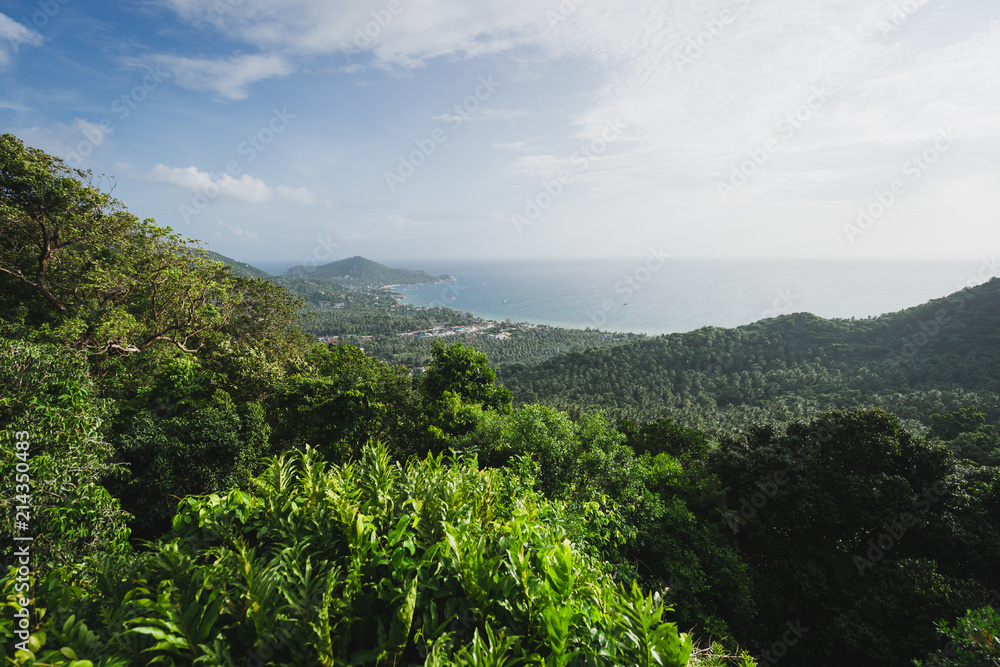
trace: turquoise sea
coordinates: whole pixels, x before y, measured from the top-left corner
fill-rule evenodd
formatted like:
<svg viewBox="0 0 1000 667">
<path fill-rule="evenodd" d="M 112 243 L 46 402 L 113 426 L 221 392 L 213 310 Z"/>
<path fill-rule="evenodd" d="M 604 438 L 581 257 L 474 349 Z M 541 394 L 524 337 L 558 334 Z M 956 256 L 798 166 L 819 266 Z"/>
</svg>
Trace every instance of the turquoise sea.
<svg viewBox="0 0 1000 667">
<path fill-rule="evenodd" d="M 707 259 L 660 259 L 652 255 L 634 260 L 395 260 L 388 265 L 455 276 L 455 280 L 439 284 L 400 287 L 406 302 L 421 306 L 444 305 L 491 319 L 569 327 L 656 334 L 688 331 L 707 326 L 731 327 L 786 313 L 807 312 L 829 318 L 863 318 L 901 310 L 985 281 L 1000 273 L 996 260 L 957 262 Z"/>
</svg>

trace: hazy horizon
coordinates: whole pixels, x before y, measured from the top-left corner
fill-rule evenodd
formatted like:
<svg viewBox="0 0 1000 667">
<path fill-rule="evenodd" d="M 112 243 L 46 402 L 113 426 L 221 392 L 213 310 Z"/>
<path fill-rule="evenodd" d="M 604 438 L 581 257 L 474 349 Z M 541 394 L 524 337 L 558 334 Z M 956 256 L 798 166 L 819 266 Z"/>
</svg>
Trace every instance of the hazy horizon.
<svg viewBox="0 0 1000 667">
<path fill-rule="evenodd" d="M 708 262 L 739 261 L 764 264 L 775 261 L 779 262 L 862 263 L 880 263 L 923 264 L 982 265 L 990 269 L 989 277 L 1000 274 L 1000 262 L 995 255 L 991 258 L 986 257 L 926 259 L 914 258 L 851 258 L 807 257 L 771 257 L 703 256 L 669 257 L 670 261 L 704 261 Z M 644 256 L 603 257 L 417 257 L 383 258 L 361 255 L 365 258 L 393 268 L 422 270 L 421 265 L 439 267 L 450 262 L 459 263 L 486 262 L 492 263 L 519 262 L 541 263 L 545 262 L 568 263 L 642 261 Z M 257 260 L 231 256 L 220 253 L 234 260 L 246 263 L 273 275 L 278 275 L 301 264 L 288 261 L 263 259 Z M 319 265 L 337 262 L 357 255 L 334 258 Z"/>
</svg>

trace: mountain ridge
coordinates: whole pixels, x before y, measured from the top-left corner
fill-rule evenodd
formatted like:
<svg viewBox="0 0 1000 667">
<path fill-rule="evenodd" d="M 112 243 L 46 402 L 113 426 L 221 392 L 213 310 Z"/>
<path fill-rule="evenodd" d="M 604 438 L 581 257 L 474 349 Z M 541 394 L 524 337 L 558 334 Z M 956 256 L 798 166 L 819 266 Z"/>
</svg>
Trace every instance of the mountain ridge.
<svg viewBox="0 0 1000 667">
<path fill-rule="evenodd" d="M 743 418 L 803 418 L 823 409 L 847 409 L 859 405 L 878 404 L 906 418 L 978 404 L 992 419 L 1000 416 L 1000 277 L 914 307 L 868 319 L 827 319 L 806 313 L 787 314 L 728 329 L 709 327 L 603 348 L 560 355 L 533 366 L 513 370 L 502 379 L 519 402 L 537 402 L 565 410 L 574 405 L 632 419 L 646 419 L 708 411 L 715 419 L 735 423 L 734 413 L 743 413 Z M 712 429 L 707 421 L 699 426 Z"/>
<path fill-rule="evenodd" d="M 239 261 L 210 250 L 206 250 L 208 257 L 213 261 L 217 261 L 229 266 L 233 269 L 233 273 L 241 277 L 269 279 L 275 277 L 270 274 L 248 263 Z"/>
<path fill-rule="evenodd" d="M 324 280 L 349 285 L 374 285 L 385 286 L 390 285 L 434 283 L 449 279 L 451 276 L 436 276 L 426 272 L 417 270 L 392 268 L 361 256 L 355 256 L 313 267 L 298 265 L 290 268 L 281 275 L 285 278 L 302 278 Z"/>
<path fill-rule="evenodd" d="M 379 286 L 434 283 L 452 279 L 449 274 L 438 276 L 419 270 L 393 268 L 358 255 L 316 266 L 295 265 L 279 275 L 270 274 L 248 263 L 240 261 L 210 250 L 206 250 L 210 259 L 230 266 L 235 274 L 244 277 L 263 278 L 281 283 L 280 279 L 303 279 L 324 281 L 341 285 L 368 286 Z"/>
</svg>

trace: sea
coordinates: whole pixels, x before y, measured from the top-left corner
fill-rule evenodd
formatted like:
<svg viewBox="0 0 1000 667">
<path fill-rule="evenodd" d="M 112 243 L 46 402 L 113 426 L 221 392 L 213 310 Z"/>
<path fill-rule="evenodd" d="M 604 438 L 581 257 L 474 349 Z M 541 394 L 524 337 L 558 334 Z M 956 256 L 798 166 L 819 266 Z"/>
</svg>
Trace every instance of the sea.
<svg viewBox="0 0 1000 667">
<path fill-rule="evenodd" d="M 996 260 L 932 262 L 918 261 L 664 258 L 653 255 L 632 260 L 399 260 L 388 263 L 395 267 L 424 270 L 435 275 L 450 274 L 455 279 L 441 283 L 396 287 L 404 302 L 420 306 L 447 306 L 492 320 L 655 335 L 691 331 L 707 326 L 733 327 L 784 314 L 806 312 L 827 318 L 865 318 L 902 310 L 989 280 L 1000 273 Z"/>
</svg>

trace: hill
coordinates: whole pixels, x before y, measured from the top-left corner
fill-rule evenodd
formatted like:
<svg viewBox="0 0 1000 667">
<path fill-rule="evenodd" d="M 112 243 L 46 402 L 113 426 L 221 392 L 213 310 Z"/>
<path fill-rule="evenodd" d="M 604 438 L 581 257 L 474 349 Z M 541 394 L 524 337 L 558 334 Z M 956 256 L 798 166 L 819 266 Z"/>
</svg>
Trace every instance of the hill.
<svg viewBox="0 0 1000 667">
<path fill-rule="evenodd" d="M 447 276 L 437 276 L 421 271 L 391 268 L 387 266 L 359 256 L 356 256 L 314 267 L 304 266 L 295 266 L 287 270 L 281 277 L 323 280 L 346 285 L 383 286 L 388 285 L 432 283 L 447 279 Z"/>
<path fill-rule="evenodd" d="M 672 416 L 714 432 L 729 431 L 750 419 L 803 419 L 824 410 L 877 404 L 907 419 L 918 420 L 928 413 L 959 409 L 974 402 L 994 421 L 1000 417 L 1000 278 L 989 282 L 900 312 L 863 320 L 826 319 L 804 313 L 786 315 L 731 329 L 706 327 L 689 333 L 667 335 L 614 347 L 561 355 L 536 366 L 514 369 L 503 378 L 517 400 L 528 403 L 537 402 L 569 410 L 603 410 L 614 416 L 644 419 Z"/>
<path fill-rule="evenodd" d="M 238 276 L 249 278 L 258 278 L 269 279 L 273 277 L 269 274 L 249 264 L 232 259 L 213 251 L 206 251 L 210 259 L 214 261 L 221 262 L 233 268 L 233 272 Z"/>
</svg>

